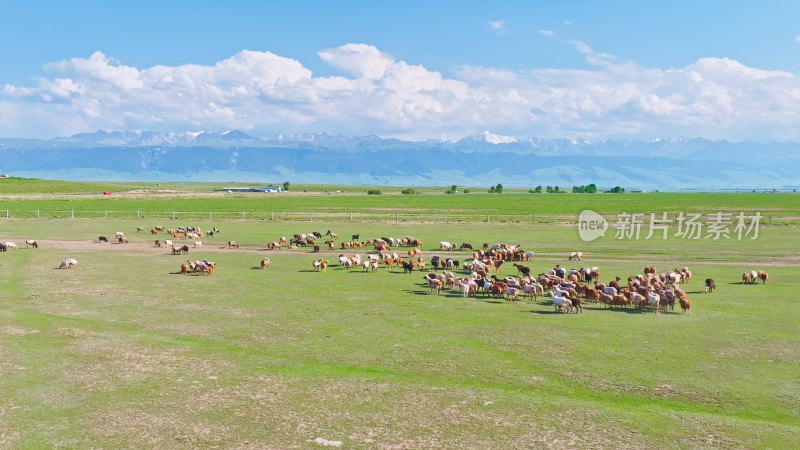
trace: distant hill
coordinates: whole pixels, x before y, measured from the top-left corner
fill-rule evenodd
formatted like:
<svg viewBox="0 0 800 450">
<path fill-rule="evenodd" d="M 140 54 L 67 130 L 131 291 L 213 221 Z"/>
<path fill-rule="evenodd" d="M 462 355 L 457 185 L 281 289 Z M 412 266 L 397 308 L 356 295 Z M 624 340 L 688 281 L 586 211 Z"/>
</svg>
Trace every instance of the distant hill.
<svg viewBox="0 0 800 450">
<path fill-rule="evenodd" d="M 564 188 L 593 182 L 602 188 L 618 185 L 631 189 L 686 189 L 777 188 L 800 185 L 800 144 L 793 142 L 756 143 L 750 142 L 735 143 L 702 139 L 666 139 L 650 141 L 582 141 L 562 139 L 512 138 L 484 132 L 453 142 L 428 141 L 414 142 L 370 136 L 337 136 L 324 133 L 293 136 L 255 137 L 238 130 L 221 133 L 204 132 L 160 133 L 150 131 L 131 130 L 80 134 L 51 140 L 0 139 L 0 172 L 18 176 L 73 180 L 208 181 L 234 181 L 287 180 L 294 183 L 377 184 L 431 186 L 459 185 L 486 186 L 500 183 L 508 187 L 557 185 Z"/>
</svg>

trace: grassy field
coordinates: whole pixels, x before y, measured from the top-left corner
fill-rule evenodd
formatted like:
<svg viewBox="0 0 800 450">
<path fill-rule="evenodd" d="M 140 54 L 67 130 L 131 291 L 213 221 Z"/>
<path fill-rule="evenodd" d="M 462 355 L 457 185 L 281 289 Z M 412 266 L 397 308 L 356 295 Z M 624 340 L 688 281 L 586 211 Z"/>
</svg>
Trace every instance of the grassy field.
<svg viewBox="0 0 800 450">
<path fill-rule="evenodd" d="M 212 183 L 174 183 L 158 187 L 153 184 L 119 184 L 114 188 L 102 183 L 75 184 L 66 182 L 35 180 L 0 180 L 0 217 L 7 210 L 11 218 L 45 217 L 124 218 L 139 217 L 152 220 L 170 219 L 174 216 L 181 220 L 201 220 L 210 216 L 217 219 L 234 219 L 302 221 L 326 220 L 342 222 L 350 221 L 445 222 L 574 222 L 580 212 L 587 209 L 596 211 L 610 219 L 622 212 L 647 214 L 669 212 L 673 218 L 678 212 L 710 214 L 715 212 L 752 214 L 758 211 L 764 216 L 763 222 L 775 225 L 800 225 L 800 197 L 795 193 L 738 193 L 564 194 L 532 194 L 515 190 L 501 194 L 488 194 L 483 191 L 467 194 L 441 195 L 440 191 L 429 188 L 419 195 L 401 195 L 398 188 L 383 188 L 384 195 L 366 195 L 364 186 L 357 191 L 337 192 L 331 187 L 305 185 L 294 187 L 292 192 L 279 194 L 215 192 Z M 86 186 L 95 186 L 93 194 L 74 193 L 81 189 L 91 189 Z M 99 194 L 106 188 L 114 192 L 109 197 Z"/>
<path fill-rule="evenodd" d="M 0 447 L 311 448 L 339 445 L 346 448 L 717 447 L 796 448 L 800 443 L 800 305 L 795 272 L 800 265 L 800 230 L 792 226 L 762 227 L 758 240 L 617 240 L 609 237 L 582 243 L 574 226 L 505 224 L 292 223 L 261 221 L 174 221 L 165 225 L 220 226 L 221 233 L 187 258 L 215 260 L 217 268 L 211 276 L 177 274 L 183 259 L 153 245 L 156 236 L 135 233 L 135 227 L 161 224 L 145 220 L 93 219 L 0 219 L 0 241 L 14 240 L 23 248 L 0 255 Z M 343 236 L 414 236 L 423 239 L 425 255 L 441 254 L 438 241 L 519 243 L 538 253 L 532 263 L 535 273 L 565 264 L 568 251 L 584 250 L 587 265 L 601 267 L 604 280 L 640 273 L 644 265 L 656 265 L 660 271 L 689 265 L 696 279 L 685 287 L 694 306 L 691 314 L 608 310 L 589 304 L 582 315 L 555 314 L 549 301 L 510 302 L 481 296 L 465 299 L 453 293 L 429 295 L 420 274 L 382 268 L 373 274 L 331 266 L 325 274 L 312 271 L 313 255 L 306 249 L 266 252 L 265 244 L 282 236 L 331 229 Z M 281 201 L 284 208 L 301 211 L 309 205 L 374 208 L 482 208 L 578 211 L 594 200 L 579 196 L 469 195 L 284 197 L 279 200 L 221 198 L 217 204 L 255 208 L 250 202 Z M 596 197 L 609 200 L 589 207 L 612 215 L 635 207 L 644 211 L 797 209 L 792 195 L 651 194 Z M 752 269 L 768 270 L 770 278 L 766 285 L 741 285 L 741 272 Z M 191 201 L 202 207 L 208 199 L 190 197 L 144 203 L 172 209 Z M 131 244 L 97 244 L 97 235 L 113 236 L 115 231 L 126 231 Z M 716 278 L 719 289 L 712 294 L 701 293 L 703 278 Z M 80 260 L 75 270 L 55 270 L 60 260 L 70 257 Z M 40 249 L 25 249 L 24 239 L 39 239 Z M 269 271 L 257 267 L 265 255 L 273 260 Z M 240 241 L 241 250 L 225 248 L 229 239 Z M 338 250 L 320 255 L 336 262 Z"/>
</svg>

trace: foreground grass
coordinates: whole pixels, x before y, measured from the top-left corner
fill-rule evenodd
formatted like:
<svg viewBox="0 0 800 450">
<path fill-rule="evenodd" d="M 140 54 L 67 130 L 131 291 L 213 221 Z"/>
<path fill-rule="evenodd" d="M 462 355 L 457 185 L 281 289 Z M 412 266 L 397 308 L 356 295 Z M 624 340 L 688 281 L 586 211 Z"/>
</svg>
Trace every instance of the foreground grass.
<svg viewBox="0 0 800 450">
<path fill-rule="evenodd" d="M 175 274 L 182 259 L 148 245 L 155 237 L 134 234 L 136 222 L 111 220 L 13 220 L 3 222 L 2 240 L 54 239 L 50 246 L 0 254 L 0 393 L 0 447 L 316 447 L 338 440 L 344 447 L 443 448 L 615 447 L 796 447 L 800 444 L 799 307 L 795 277 L 800 240 L 795 228 L 768 228 L 756 241 L 579 241 L 573 227 L 448 225 L 220 223 L 219 242 L 207 239 L 203 251 L 190 251 L 189 258 L 214 260 L 219 267 L 210 277 Z M 312 272 L 308 250 L 269 252 L 259 250 L 278 236 L 331 228 L 341 234 L 416 236 L 424 240 L 426 255 L 434 255 L 438 240 L 477 242 L 517 241 L 538 252 L 534 272 L 565 262 L 565 252 L 581 248 L 588 254 L 584 264 L 601 266 L 604 279 L 638 273 L 646 262 L 662 270 L 689 264 L 696 276 L 687 289 L 694 305 L 692 314 L 602 310 L 591 304 L 583 315 L 555 314 L 547 301 L 513 303 L 484 297 L 465 299 L 453 294 L 428 295 L 420 273 L 381 270 L 373 275 L 331 267 L 327 273 Z M 91 244 L 98 234 L 112 235 L 117 230 L 129 232 L 132 246 Z M 769 270 L 767 285 L 740 285 L 740 273 L 751 268 Z M 700 293 L 704 277 L 716 278 L 719 290 L 709 295 Z M 67 256 L 81 261 L 75 270 L 53 270 Z M 246 247 L 239 251 L 218 248 L 231 238 Z M 257 267 L 262 256 L 273 260 L 267 272 Z M 322 254 L 333 262 L 338 252 Z"/>
</svg>

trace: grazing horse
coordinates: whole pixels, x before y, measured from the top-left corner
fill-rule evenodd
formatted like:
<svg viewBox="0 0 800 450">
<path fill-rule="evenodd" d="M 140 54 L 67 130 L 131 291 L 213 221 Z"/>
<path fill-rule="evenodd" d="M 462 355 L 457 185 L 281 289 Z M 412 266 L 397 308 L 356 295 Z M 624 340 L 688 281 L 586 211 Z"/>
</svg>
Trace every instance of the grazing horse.
<svg viewBox="0 0 800 450">
<path fill-rule="evenodd" d="M 104 243 L 102 242 L 108 243 L 108 239 L 104 236 L 99 236 L 98 239 L 100 243 Z"/>
<path fill-rule="evenodd" d="M 353 234 L 352 237 L 352 241 L 358 241 L 360 237 L 360 234 Z"/>
<path fill-rule="evenodd" d="M 60 264 L 58 268 L 59 269 L 69 269 L 77 265 L 78 263 L 77 259 L 70 258 L 69 259 L 63 260 Z"/>
<path fill-rule="evenodd" d="M 519 273 L 523 276 L 530 276 L 530 267 L 523 265 L 514 263 L 516 264 L 512 264 L 517 268 L 518 272 Z"/>
<path fill-rule="evenodd" d="M 714 280 L 709 278 L 705 280 L 705 293 L 709 293 L 713 292 L 716 287 L 715 281 Z"/>
</svg>

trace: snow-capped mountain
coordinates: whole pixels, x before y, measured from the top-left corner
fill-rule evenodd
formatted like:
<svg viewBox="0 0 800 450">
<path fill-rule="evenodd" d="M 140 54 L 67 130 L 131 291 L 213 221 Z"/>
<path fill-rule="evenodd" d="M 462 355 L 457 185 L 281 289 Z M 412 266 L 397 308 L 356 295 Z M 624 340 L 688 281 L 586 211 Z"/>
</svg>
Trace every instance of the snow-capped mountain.
<svg viewBox="0 0 800 450">
<path fill-rule="evenodd" d="M 595 141 L 502 136 L 486 131 L 455 141 L 431 141 L 415 142 L 371 136 L 332 135 L 324 133 L 289 136 L 256 137 L 236 129 L 225 132 L 161 132 L 130 130 L 126 131 L 101 131 L 48 140 L 22 139 L 0 139 L 0 171 L 15 176 L 85 180 L 89 179 L 174 181 L 183 180 L 234 181 L 287 180 L 296 183 L 423 185 L 447 185 L 486 186 L 501 183 L 505 186 L 559 185 L 569 187 L 580 184 L 656 189 L 709 188 L 776 188 L 800 185 L 800 144 L 793 142 L 766 143 L 713 141 L 700 138 L 666 138 L 647 141 L 615 140 Z"/>
</svg>

